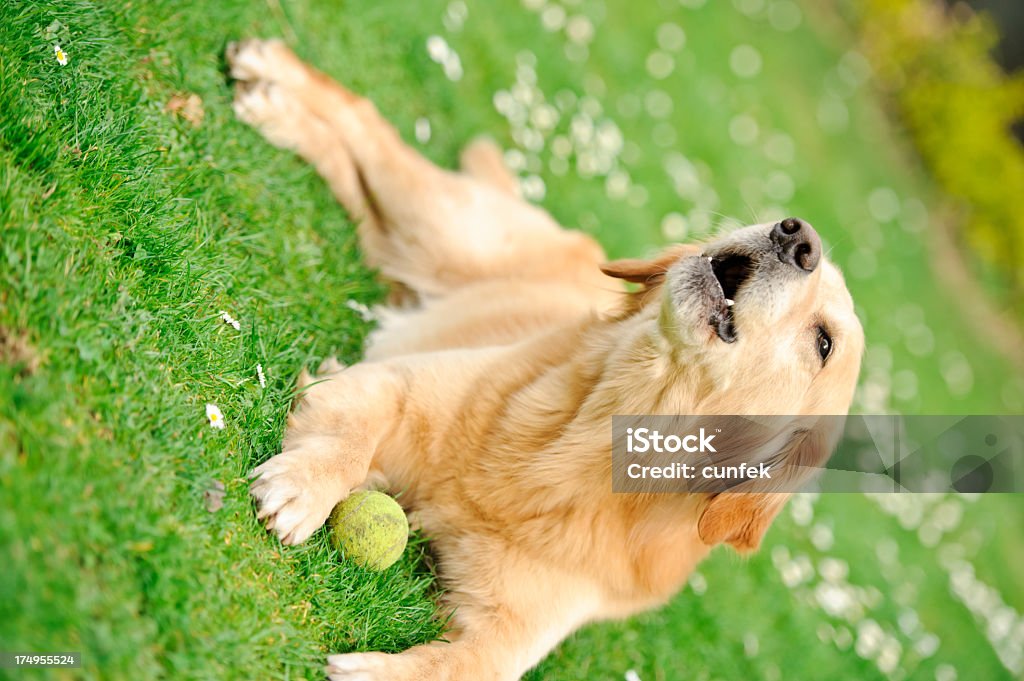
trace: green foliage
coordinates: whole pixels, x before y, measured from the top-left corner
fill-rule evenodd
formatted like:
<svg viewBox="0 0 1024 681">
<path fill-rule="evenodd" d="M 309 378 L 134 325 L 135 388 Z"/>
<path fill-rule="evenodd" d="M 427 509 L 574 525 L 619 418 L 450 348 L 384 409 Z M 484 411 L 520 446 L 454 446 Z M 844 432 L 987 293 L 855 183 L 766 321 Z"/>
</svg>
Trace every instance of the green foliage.
<svg viewBox="0 0 1024 681">
<path fill-rule="evenodd" d="M 959 200 L 964 212 L 960 223 L 965 239 L 984 264 L 994 265 L 1000 275 L 994 281 L 1017 315 L 1024 320 L 1024 211 L 1020 210 L 1020 197 L 1024 191 L 1024 148 L 1011 132 L 1011 125 L 1024 116 L 1024 73 L 1006 75 L 989 55 L 997 37 L 994 27 L 985 15 L 965 13 L 962 8 L 948 13 L 937 0 L 872 0 L 852 5 L 860 10 L 861 28 L 867 53 L 896 103 L 926 164 L 947 194 Z"/>
</svg>

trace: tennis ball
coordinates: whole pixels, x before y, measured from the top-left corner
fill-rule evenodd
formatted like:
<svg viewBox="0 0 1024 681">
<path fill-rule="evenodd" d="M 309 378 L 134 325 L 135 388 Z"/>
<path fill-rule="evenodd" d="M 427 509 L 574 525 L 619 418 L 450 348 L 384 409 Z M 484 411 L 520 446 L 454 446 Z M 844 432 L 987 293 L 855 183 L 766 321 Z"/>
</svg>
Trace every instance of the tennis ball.
<svg viewBox="0 0 1024 681">
<path fill-rule="evenodd" d="M 331 544 L 346 557 L 369 569 L 382 571 L 394 564 L 401 557 L 407 542 L 409 527 L 404 511 L 396 501 L 386 494 L 375 491 L 360 491 L 352 494 L 334 508 L 328 520 Z"/>
</svg>

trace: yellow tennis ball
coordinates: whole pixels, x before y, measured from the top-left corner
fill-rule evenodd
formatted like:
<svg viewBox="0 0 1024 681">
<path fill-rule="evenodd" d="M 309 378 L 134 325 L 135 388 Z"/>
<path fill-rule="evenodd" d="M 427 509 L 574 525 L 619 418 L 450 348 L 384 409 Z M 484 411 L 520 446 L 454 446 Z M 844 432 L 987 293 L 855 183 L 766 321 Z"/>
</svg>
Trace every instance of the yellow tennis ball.
<svg viewBox="0 0 1024 681">
<path fill-rule="evenodd" d="M 354 493 L 335 507 L 328 520 L 331 544 L 348 558 L 369 569 L 384 570 L 394 564 L 401 556 L 407 543 L 409 527 L 404 511 L 394 499 L 383 493 L 375 491 L 360 491 Z"/>
</svg>

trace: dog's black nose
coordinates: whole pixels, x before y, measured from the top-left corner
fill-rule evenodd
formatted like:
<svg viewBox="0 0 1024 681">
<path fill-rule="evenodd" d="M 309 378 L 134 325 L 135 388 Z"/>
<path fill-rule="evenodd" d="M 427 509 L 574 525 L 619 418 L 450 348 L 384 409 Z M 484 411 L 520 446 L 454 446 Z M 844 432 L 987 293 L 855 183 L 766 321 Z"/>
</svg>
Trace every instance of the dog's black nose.
<svg viewBox="0 0 1024 681">
<path fill-rule="evenodd" d="M 810 224 L 798 218 L 791 217 L 783 220 L 775 225 L 771 232 L 771 239 L 776 248 L 780 260 L 808 273 L 814 271 L 820 261 L 821 253 L 821 241 L 819 236 Z"/>
</svg>

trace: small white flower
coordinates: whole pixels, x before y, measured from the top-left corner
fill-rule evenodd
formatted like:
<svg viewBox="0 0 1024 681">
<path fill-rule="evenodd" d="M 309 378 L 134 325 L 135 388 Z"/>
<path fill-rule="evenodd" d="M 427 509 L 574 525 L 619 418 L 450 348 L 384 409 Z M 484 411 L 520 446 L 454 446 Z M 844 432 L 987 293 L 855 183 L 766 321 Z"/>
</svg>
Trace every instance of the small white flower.
<svg viewBox="0 0 1024 681">
<path fill-rule="evenodd" d="M 431 125 L 429 119 L 421 117 L 415 121 L 414 132 L 416 140 L 421 144 L 425 144 L 430 141 L 431 135 Z"/>
<path fill-rule="evenodd" d="M 240 330 L 240 325 L 239 321 L 233 318 L 229 313 L 225 311 L 221 311 L 221 316 L 224 322 L 229 325 L 233 327 L 236 331 Z"/>
<path fill-rule="evenodd" d="M 347 307 L 356 312 L 361 316 L 363 320 L 369 322 L 377 320 L 376 314 L 368 307 L 364 304 L 358 301 L 350 299 L 345 303 Z"/>
<path fill-rule="evenodd" d="M 223 429 L 225 426 L 224 418 L 220 408 L 213 404 L 207 403 L 206 406 L 206 414 L 210 427 L 217 429 Z"/>
<path fill-rule="evenodd" d="M 261 364 L 259 362 L 256 366 L 256 370 L 261 388 L 266 388 L 266 381 L 264 371 Z"/>
<path fill-rule="evenodd" d="M 68 63 L 68 59 L 67 55 L 63 50 L 59 44 L 54 44 L 53 47 L 54 53 L 59 64 L 62 66 L 66 65 Z"/>
</svg>

